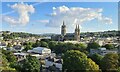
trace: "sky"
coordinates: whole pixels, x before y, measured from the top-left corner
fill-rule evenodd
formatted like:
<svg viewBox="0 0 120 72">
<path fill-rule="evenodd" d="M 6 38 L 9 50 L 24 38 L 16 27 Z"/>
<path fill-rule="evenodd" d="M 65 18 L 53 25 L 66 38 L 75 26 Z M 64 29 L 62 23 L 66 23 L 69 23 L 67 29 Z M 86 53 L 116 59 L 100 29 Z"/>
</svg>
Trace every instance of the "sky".
<svg viewBox="0 0 120 72">
<path fill-rule="evenodd" d="M 0 28 L 4 31 L 21 32 L 25 32 L 37 34 L 50 33 L 54 33 L 59 34 L 61 30 L 61 26 L 63 22 L 64 21 L 67 28 L 67 32 L 69 33 L 73 33 L 76 26 L 77 25 L 78 25 L 79 23 L 81 32 L 89 32 L 93 31 L 93 32 L 97 31 L 116 30 L 118 29 L 118 3 L 116 2 L 78 2 L 23 2 L 2 2 L 2 14 L 1 12 L 2 18 L 2 25 L 0 25 Z"/>
</svg>

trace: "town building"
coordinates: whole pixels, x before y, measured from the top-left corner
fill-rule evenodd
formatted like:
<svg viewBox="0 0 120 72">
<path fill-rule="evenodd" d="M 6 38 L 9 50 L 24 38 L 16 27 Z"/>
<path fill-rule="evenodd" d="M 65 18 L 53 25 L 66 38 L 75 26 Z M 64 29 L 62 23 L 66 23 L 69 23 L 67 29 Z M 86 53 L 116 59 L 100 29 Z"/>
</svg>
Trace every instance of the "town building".
<svg viewBox="0 0 120 72">
<path fill-rule="evenodd" d="M 47 48 L 43 47 L 37 47 L 35 48 L 31 49 L 33 50 L 29 50 L 26 52 L 33 53 L 46 55 L 47 54 L 51 54 L 51 50 Z"/>
<path fill-rule="evenodd" d="M 117 48 L 116 50 L 108 50 L 105 48 L 100 48 L 96 49 L 90 49 L 90 55 L 95 54 L 95 53 L 99 54 L 103 56 L 109 53 L 118 53 L 118 52 Z"/>
<path fill-rule="evenodd" d="M 51 66 L 55 66 L 57 68 L 62 71 L 62 68 L 63 60 L 61 59 L 49 57 L 48 56 L 45 60 L 45 67 L 48 68 Z"/>
</svg>

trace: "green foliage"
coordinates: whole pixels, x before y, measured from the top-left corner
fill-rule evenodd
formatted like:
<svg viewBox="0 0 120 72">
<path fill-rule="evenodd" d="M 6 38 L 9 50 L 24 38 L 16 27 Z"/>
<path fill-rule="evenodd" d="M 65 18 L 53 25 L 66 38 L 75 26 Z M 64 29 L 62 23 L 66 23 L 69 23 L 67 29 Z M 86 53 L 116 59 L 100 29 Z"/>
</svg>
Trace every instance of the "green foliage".
<svg viewBox="0 0 120 72">
<path fill-rule="evenodd" d="M 36 43 L 35 43 L 31 46 L 36 47 L 47 47 L 48 49 L 48 43 L 44 41 L 41 41 L 37 40 Z"/>
<path fill-rule="evenodd" d="M 50 39 L 42 39 L 40 40 L 48 43 L 53 40 Z"/>
<path fill-rule="evenodd" d="M 32 46 L 35 44 L 32 42 L 25 42 L 24 44 L 23 42 L 24 50 L 25 51 L 27 51 L 33 48 Z"/>
<path fill-rule="evenodd" d="M 37 41 L 31 46 L 34 47 L 40 47 L 41 45 L 40 41 L 39 40 L 35 40 Z"/>
<path fill-rule="evenodd" d="M 54 50 L 56 54 L 60 54 L 65 52 L 67 49 L 66 47 L 65 49 L 64 43 L 59 43 L 55 46 L 55 50 Z"/>
<path fill-rule="evenodd" d="M 27 51 L 33 48 L 32 47 L 31 45 L 25 45 L 24 47 L 24 51 Z"/>
<path fill-rule="evenodd" d="M 22 70 L 21 68 L 22 72 L 40 72 L 40 61 L 35 57 L 28 55 L 26 59 L 25 60 L 22 65 Z"/>
<path fill-rule="evenodd" d="M 88 51 L 90 51 L 90 49 L 98 49 L 100 46 L 98 43 L 94 42 L 90 43 L 89 43 L 87 47 Z"/>
<path fill-rule="evenodd" d="M 50 41 L 48 45 L 51 50 L 54 51 L 55 51 L 55 46 L 58 44 L 56 42 L 52 41 Z"/>
<path fill-rule="evenodd" d="M 102 61 L 103 56 L 102 56 L 98 54 L 94 54 L 89 57 L 97 64 L 100 65 L 101 59 Z"/>
<path fill-rule="evenodd" d="M 105 48 L 110 50 L 115 48 L 113 44 L 107 44 L 104 46 Z"/>
<path fill-rule="evenodd" d="M 8 67 L 9 65 L 8 60 L 7 60 L 5 55 L 3 54 L 1 54 L 2 58 L 1 57 L 2 61 L 1 59 L 2 63 L 2 67 Z"/>
<path fill-rule="evenodd" d="M 5 56 L 8 61 L 8 62 L 13 63 L 15 63 L 17 60 L 15 55 L 14 57 L 14 54 L 12 52 L 4 50 L 2 50 L 2 52 Z"/>
<path fill-rule="evenodd" d="M 89 58 L 88 58 L 85 65 L 86 67 L 86 72 L 99 72 L 100 70 L 99 71 L 99 66 L 93 61 Z"/>
<path fill-rule="evenodd" d="M 57 43 L 52 41 L 50 42 L 49 43 L 49 48 L 57 54 L 61 54 L 66 52 L 68 50 L 79 50 L 83 52 L 87 51 L 86 50 L 86 45 L 82 43 L 78 44 L 67 43 L 59 42 Z"/>
<path fill-rule="evenodd" d="M 78 48 L 80 51 L 85 53 L 87 48 L 87 46 L 85 44 L 81 43 L 79 44 L 75 44 L 76 48 Z"/>
<path fill-rule="evenodd" d="M 99 71 L 99 67 L 96 63 L 95 65 L 95 61 L 94 63 L 91 59 L 88 59 L 86 55 L 83 53 L 77 50 L 72 50 L 65 52 L 65 53 L 63 57 L 63 70 L 67 70 L 67 72 L 72 72 L 70 71 L 74 72 L 78 71 L 87 72 L 85 71 L 90 72 L 98 72 Z"/>
<path fill-rule="evenodd" d="M 8 34 L 10 32 L 4 31 L 6 32 L 3 32 L 2 36 L 4 40 L 11 39 L 13 39 L 17 37 L 25 38 L 30 37 L 37 37 L 35 38 L 41 37 L 41 36 L 34 34 L 27 33 L 19 32 L 15 32 Z"/>
<path fill-rule="evenodd" d="M 47 47 L 48 49 L 48 45 L 47 42 L 41 41 L 40 44 L 41 42 L 41 47 Z"/>
<path fill-rule="evenodd" d="M 107 34 L 103 34 L 102 37 L 109 37 L 109 35 Z"/>
<path fill-rule="evenodd" d="M 7 72 L 11 72 L 15 71 L 13 72 L 17 71 L 13 68 L 12 68 L 9 66 L 10 64 L 6 58 L 7 56 L 4 54 L 0 52 L 1 57 L 2 56 L 0 65 L 1 63 L 2 67 L 1 65 L 0 70 L 2 72 L 9 71 Z"/>
<path fill-rule="evenodd" d="M 116 72 L 118 68 L 118 63 L 119 65 L 118 61 L 118 57 L 119 58 L 117 54 L 109 53 L 108 55 L 107 53 L 101 61 L 101 65 L 100 65 L 103 71 L 108 72 Z"/>
<path fill-rule="evenodd" d="M 120 54 L 119 52 L 118 56 L 119 68 L 120 66 Z"/>
<path fill-rule="evenodd" d="M 11 67 L 16 69 L 17 72 L 21 72 L 22 70 L 22 64 L 18 63 L 14 63 Z"/>
</svg>

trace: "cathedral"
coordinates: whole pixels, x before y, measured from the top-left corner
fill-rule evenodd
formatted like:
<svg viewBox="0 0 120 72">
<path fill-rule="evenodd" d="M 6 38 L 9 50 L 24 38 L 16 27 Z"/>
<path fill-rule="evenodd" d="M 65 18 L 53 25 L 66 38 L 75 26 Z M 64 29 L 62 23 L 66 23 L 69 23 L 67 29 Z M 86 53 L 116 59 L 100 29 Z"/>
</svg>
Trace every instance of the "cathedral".
<svg viewBox="0 0 120 72">
<path fill-rule="evenodd" d="M 80 41 L 80 30 L 79 25 L 76 25 L 76 27 L 74 33 L 66 33 L 67 29 L 65 24 L 63 20 L 63 25 L 61 27 L 61 34 L 52 36 L 51 38 L 52 40 L 61 41 Z"/>
</svg>

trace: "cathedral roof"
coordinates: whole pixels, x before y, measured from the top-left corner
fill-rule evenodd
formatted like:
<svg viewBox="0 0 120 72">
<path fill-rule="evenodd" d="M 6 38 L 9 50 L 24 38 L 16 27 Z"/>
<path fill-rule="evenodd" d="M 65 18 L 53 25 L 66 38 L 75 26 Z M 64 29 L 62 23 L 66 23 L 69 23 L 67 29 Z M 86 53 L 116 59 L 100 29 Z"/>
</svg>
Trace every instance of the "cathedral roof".
<svg viewBox="0 0 120 72">
<path fill-rule="evenodd" d="M 74 33 L 68 33 L 63 37 L 74 37 Z"/>
</svg>

